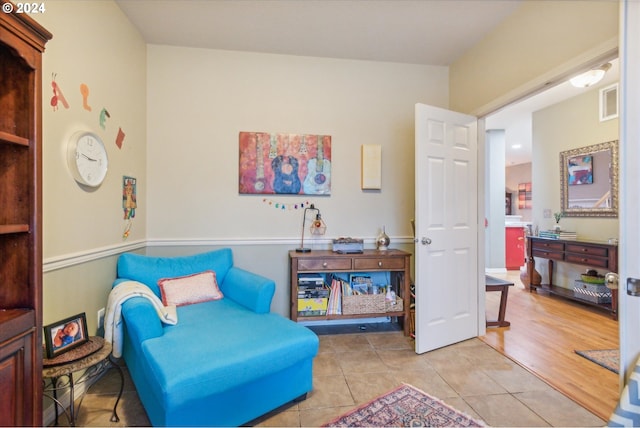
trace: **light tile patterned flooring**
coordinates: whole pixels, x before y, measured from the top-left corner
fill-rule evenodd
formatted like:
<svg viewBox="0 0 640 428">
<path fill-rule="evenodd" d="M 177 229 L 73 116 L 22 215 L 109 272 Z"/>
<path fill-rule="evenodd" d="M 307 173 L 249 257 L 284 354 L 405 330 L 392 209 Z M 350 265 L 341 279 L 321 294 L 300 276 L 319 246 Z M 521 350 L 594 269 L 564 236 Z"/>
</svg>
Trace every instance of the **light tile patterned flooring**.
<svg viewBox="0 0 640 428">
<path fill-rule="evenodd" d="M 483 420 L 488 426 L 564 426 L 603 426 L 605 422 L 555 390 L 535 376 L 478 339 L 472 339 L 421 355 L 415 354 L 412 341 L 396 331 L 388 332 L 381 331 L 350 334 L 320 335 L 320 352 L 314 363 L 314 388 L 306 400 L 269 415 L 256 423 L 260 426 L 298 427 L 316 427 L 359 405 L 404 383 L 408 383 L 440 399 L 475 418 Z M 119 424 L 109 421 L 118 386 L 118 376 L 113 368 L 95 384 L 85 396 L 77 421 L 77 426 L 146 426 L 150 424 L 125 369 L 125 392 L 118 408 Z"/>
</svg>

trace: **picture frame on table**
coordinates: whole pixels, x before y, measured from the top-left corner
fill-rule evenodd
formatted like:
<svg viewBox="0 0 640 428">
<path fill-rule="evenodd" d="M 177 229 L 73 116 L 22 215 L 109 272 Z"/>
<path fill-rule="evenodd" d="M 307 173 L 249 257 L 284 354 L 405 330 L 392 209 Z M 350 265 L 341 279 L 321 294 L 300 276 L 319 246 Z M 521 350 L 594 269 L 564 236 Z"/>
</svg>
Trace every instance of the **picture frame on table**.
<svg viewBox="0 0 640 428">
<path fill-rule="evenodd" d="M 86 320 L 86 314 L 84 312 L 44 326 L 44 333 L 46 352 L 47 358 L 51 359 L 56 357 L 87 342 L 89 338 L 88 330 Z"/>
</svg>

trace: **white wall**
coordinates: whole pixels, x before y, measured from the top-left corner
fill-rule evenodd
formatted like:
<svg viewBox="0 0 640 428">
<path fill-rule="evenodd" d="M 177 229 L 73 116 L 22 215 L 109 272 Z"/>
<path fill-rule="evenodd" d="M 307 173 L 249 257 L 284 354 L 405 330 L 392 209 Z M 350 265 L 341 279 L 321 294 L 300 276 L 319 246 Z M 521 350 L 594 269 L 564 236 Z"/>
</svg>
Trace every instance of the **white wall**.
<svg viewBox="0 0 640 428">
<path fill-rule="evenodd" d="M 505 206 L 504 202 L 505 176 L 504 172 L 505 158 L 505 130 L 491 130 L 486 132 L 486 164 L 485 175 L 486 189 L 485 200 L 487 225 L 485 243 L 485 268 L 490 272 L 500 272 L 506 270 L 505 227 Z"/>
</svg>

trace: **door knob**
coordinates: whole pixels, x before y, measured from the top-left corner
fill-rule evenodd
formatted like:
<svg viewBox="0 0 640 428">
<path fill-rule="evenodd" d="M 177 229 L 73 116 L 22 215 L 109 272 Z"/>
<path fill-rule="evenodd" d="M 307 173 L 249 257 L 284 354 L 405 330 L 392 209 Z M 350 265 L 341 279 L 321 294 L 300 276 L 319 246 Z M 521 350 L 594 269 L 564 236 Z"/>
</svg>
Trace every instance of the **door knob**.
<svg viewBox="0 0 640 428">
<path fill-rule="evenodd" d="M 431 243 L 432 242 L 430 238 L 422 237 L 421 242 L 422 245 L 430 245 Z"/>
</svg>

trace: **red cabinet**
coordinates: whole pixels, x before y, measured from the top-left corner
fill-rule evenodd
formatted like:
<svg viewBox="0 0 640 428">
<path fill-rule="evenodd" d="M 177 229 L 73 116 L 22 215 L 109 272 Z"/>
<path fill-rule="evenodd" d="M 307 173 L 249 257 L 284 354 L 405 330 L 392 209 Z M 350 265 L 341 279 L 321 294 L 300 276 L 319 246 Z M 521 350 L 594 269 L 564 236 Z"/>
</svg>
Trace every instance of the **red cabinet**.
<svg viewBox="0 0 640 428">
<path fill-rule="evenodd" d="M 525 259 L 525 229 L 522 227 L 505 227 L 505 248 L 506 258 L 505 262 L 507 270 L 517 270 L 524 265 Z"/>
</svg>

